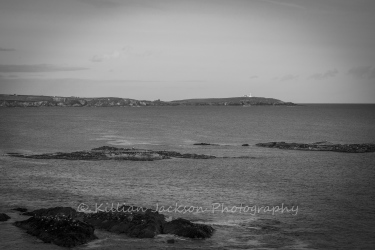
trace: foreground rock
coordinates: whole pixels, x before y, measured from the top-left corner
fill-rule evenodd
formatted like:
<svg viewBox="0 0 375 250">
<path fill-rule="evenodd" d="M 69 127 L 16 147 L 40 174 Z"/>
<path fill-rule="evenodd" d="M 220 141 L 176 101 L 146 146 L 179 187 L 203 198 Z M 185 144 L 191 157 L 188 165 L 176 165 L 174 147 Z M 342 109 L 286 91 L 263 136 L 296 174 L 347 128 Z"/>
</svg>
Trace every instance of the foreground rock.
<svg viewBox="0 0 375 250">
<path fill-rule="evenodd" d="M 216 158 L 215 156 L 198 154 L 183 154 L 178 152 L 172 151 L 157 151 L 141 149 L 129 148 L 121 148 L 106 146 L 101 147 L 97 148 L 87 151 L 80 151 L 68 153 L 64 153 L 60 152 L 35 155 L 30 155 L 14 153 L 8 153 L 9 156 L 16 157 L 36 159 L 54 159 L 77 160 L 119 160 L 142 161 L 150 161 L 177 158 L 204 159 L 211 159 Z"/>
<path fill-rule="evenodd" d="M 41 216 L 63 216 L 72 218 L 76 218 L 80 213 L 79 213 L 74 209 L 70 207 L 54 207 L 52 208 L 40 209 L 29 212 L 27 212 L 23 213 L 23 215 L 40 217 Z"/>
<path fill-rule="evenodd" d="M 34 216 L 26 220 L 22 221 L 18 221 L 14 223 L 14 225 L 25 230 L 29 234 L 35 236 L 41 240 L 45 243 L 51 243 L 55 244 L 59 246 L 68 247 L 74 247 L 88 242 L 97 238 L 94 234 L 94 227 L 86 223 L 72 218 L 64 215 L 48 215 L 44 216 Z"/>
<path fill-rule="evenodd" d="M 100 229 L 119 234 L 125 234 L 131 237 L 140 238 L 152 238 L 159 234 L 173 234 L 184 237 L 205 239 L 212 236 L 214 230 L 210 225 L 197 224 L 181 218 L 167 222 L 164 215 L 154 210 L 133 206 L 122 206 L 115 209 L 114 208 L 103 211 L 92 213 L 88 213 L 78 212 L 72 208 L 68 207 L 57 207 L 45 209 L 40 209 L 25 213 L 23 214 L 33 216 L 27 220 L 14 223 L 17 227 L 25 229 L 28 233 L 37 237 L 47 243 L 53 243 L 60 246 L 71 247 L 82 244 L 97 238 L 94 234 L 94 228 Z"/>
<path fill-rule="evenodd" d="M 11 210 L 17 211 L 22 213 L 27 212 L 27 209 L 25 208 L 18 207 Z"/>
<path fill-rule="evenodd" d="M 323 142 L 309 143 L 311 144 L 297 143 L 276 142 L 260 143 L 256 144 L 256 146 L 272 148 L 295 150 L 319 151 L 332 151 L 337 152 L 356 153 L 375 152 L 375 144 L 335 144 L 325 141 L 321 141 Z"/>
<path fill-rule="evenodd" d="M 3 213 L 0 213 L 0 221 L 6 221 L 10 219 L 10 218 L 7 214 Z"/>
<path fill-rule="evenodd" d="M 180 236 L 191 238 L 199 238 L 203 239 L 211 237 L 214 230 L 211 226 L 200 224 L 196 224 L 181 218 L 167 222 L 164 215 L 150 209 L 145 209 L 132 206 L 122 206 L 114 212 L 103 212 L 91 214 L 85 214 L 84 221 L 98 228 L 107 230 L 108 231 L 116 233 L 123 233 L 131 237 L 144 238 L 152 238 L 159 234 L 174 234 Z"/>
<path fill-rule="evenodd" d="M 173 220 L 165 224 L 163 232 L 166 234 L 174 234 L 180 236 L 191 238 L 207 238 L 211 237 L 214 231 L 215 230 L 211 227 L 206 225 L 200 224 L 196 224 L 184 219 L 180 218 L 179 219 Z"/>
<path fill-rule="evenodd" d="M 97 213 L 85 214 L 84 221 L 96 227 L 97 228 L 120 234 L 123 233 L 131 237 L 142 238 L 152 238 L 159 234 L 163 234 L 163 226 L 165 222 L 165 217 L 157 212 L 150 209 L 145 209 L 137 207 L 129 206 L 123 206 L 113 212 L 101 212 Z"/>
</svg>

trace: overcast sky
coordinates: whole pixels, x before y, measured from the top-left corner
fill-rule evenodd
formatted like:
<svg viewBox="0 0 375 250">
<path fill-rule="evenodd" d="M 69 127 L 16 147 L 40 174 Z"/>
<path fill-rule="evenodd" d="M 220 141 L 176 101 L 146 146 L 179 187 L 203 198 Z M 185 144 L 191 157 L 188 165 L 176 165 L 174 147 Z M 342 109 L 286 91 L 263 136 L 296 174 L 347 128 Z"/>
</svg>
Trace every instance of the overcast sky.
<svg viewBox="0 0 375 250">
<path fill-rule="evenodd" d="M 375 0 L 369 0 L 0 0 L 0 94 L 34 94 L 91 97 L 108 96 L 152 100 L 170 100 L 209 97 L 227 97 L 242 96 L 251 92 L 253 96 L 270 97 L 300 103 L 375 103 Z"/>
</svg>

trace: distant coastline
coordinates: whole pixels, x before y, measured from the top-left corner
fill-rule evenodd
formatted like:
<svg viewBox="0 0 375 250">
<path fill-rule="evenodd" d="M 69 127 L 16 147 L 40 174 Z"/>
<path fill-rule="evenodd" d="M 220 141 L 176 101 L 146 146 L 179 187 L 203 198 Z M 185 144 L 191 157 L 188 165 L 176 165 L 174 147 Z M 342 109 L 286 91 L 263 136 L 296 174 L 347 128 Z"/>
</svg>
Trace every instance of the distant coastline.
<svg viewBox="0 0 375 250">
<path fill-rule="evenodd" d="M 171 101 L 154 100 L 154 101 L 130 99 L 131 98 L 103 97 L 92 98 L 80 97 L 43 96 L 29 95 L 10 95 L 0 94 L 0 107 L 131 107 L 154 106 L 246 106 L 296 106 L 296 104 L 289 102 L 285 102 L 274 98 L 256 97 L 241 97 L 219 98 L 190 99 Z"/>
</svg>

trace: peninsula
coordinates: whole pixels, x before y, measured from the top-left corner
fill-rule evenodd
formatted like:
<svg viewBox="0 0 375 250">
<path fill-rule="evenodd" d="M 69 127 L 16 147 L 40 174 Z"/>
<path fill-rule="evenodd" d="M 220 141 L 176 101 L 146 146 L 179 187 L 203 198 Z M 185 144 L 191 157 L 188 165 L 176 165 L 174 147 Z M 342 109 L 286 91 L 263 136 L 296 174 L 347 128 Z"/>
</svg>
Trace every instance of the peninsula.
<svg viewBox="0 0 375 250">
<path fill-rule="evenodd" d="M 251 106 L 255 105 L 278 106 L 295 106 L 296 104 L 289 102 L 285 102 L 277 99 L 260 97 L 252 97 L 246 96 L 242 97 L 220 98 L 190 99 L 171 101 L 163 101 L 157 100 L 153 101 L 132 99 L 128 98 L 106 97 L 89 98 L 70 96 L 72 97 L 49 96 L 25 95 L 10 95 L 0 94 L 0 107 L 55 107 L 53 106 L 62 107 L 128 107 L 155 106 Z"/>
</svg>

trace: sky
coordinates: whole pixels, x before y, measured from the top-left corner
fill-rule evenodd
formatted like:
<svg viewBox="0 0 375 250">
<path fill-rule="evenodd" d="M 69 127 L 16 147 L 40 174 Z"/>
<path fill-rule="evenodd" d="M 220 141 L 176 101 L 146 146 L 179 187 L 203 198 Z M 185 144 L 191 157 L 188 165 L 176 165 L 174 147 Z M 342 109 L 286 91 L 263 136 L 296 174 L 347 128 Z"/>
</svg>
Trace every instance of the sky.
<svg viewBox="0 0 375 250">
<path fill-rule="evenodd" d="M 217 98 L 242 96 L 249 93 L 253 96 L 274 98 L 297 103 L 375 103 L 375 0 L 369 0 L 0 0 L 0 93 L 40 95 L 92 97 L 117 97 L 150 100 L 160 99 L 165 101 L 195 98 Z"/>
</svg>

